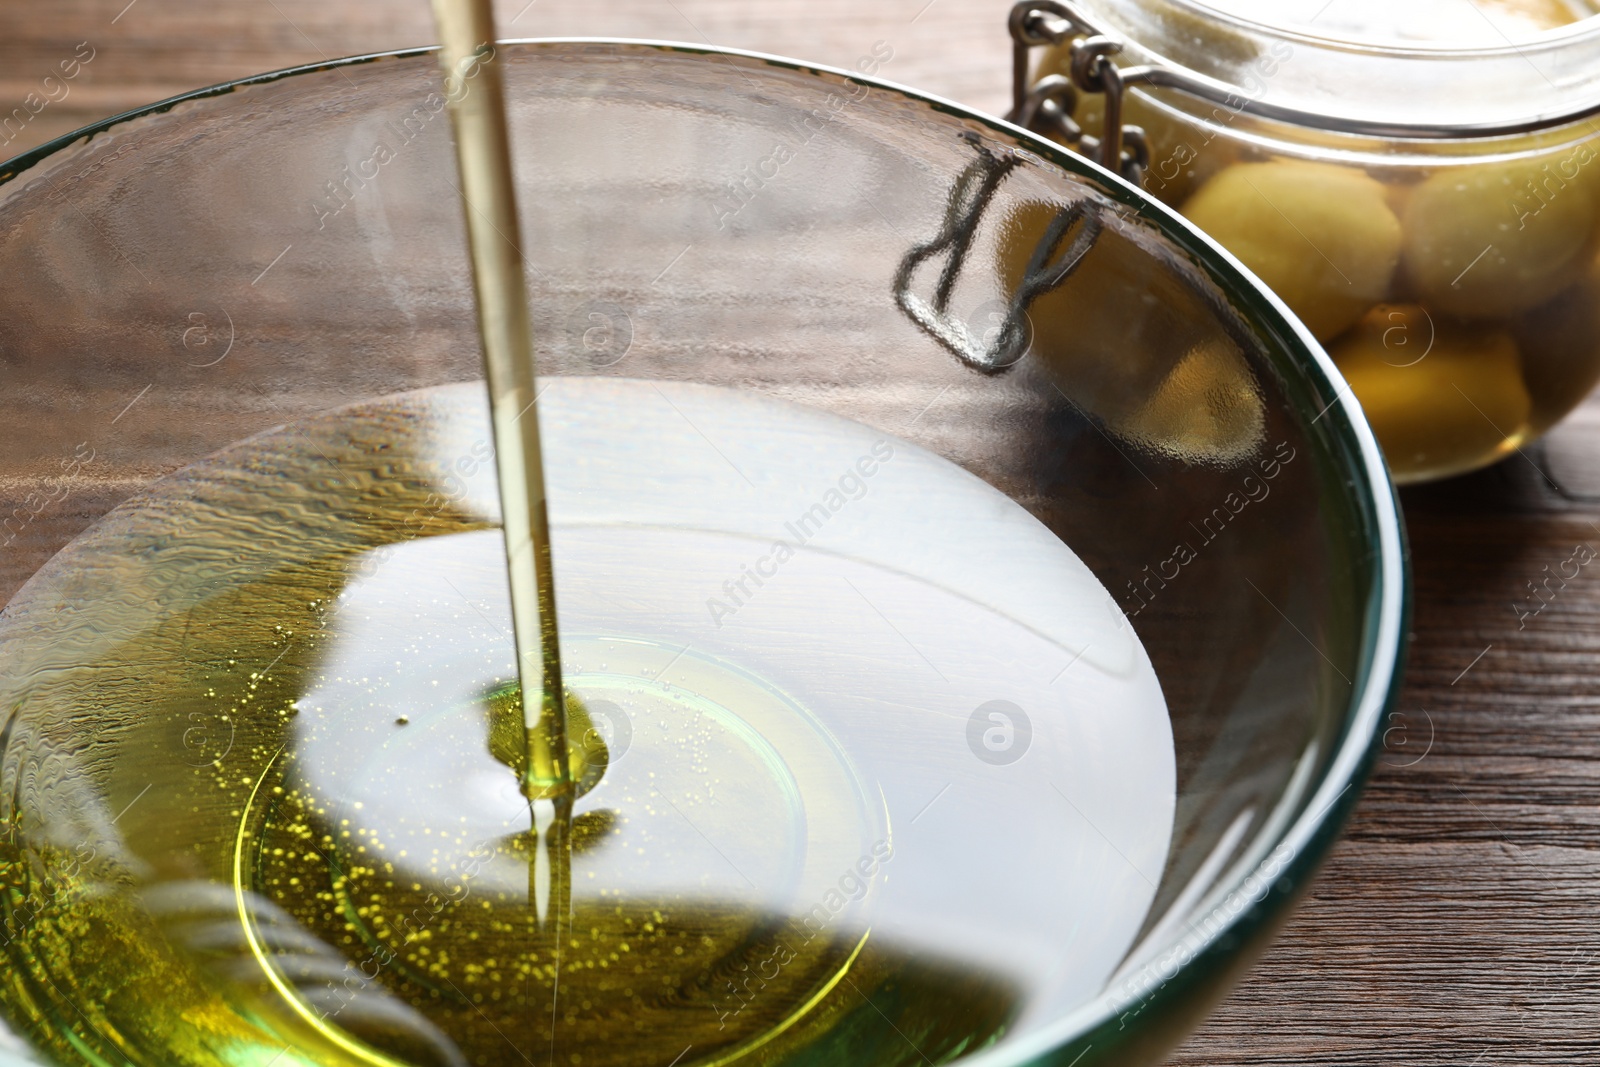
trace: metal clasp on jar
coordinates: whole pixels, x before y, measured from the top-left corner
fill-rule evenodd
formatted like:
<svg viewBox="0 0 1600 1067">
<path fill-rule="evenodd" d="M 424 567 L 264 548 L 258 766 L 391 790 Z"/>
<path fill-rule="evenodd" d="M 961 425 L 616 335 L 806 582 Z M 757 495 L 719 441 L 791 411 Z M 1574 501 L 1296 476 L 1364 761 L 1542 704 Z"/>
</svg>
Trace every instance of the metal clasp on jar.
<svg viewBox="0 0 1600 1067">
<path fill-rule="evenodd" d="M 1129 76 L 1110 60 L 1124 49 L 1122 43 L 1105 34 L 1073 5 L 1055 0 L 1023 0 L 1013 7 L 1008 23 L 1013 42 L 1013 106 L 1005 119 L 1058 140 L 1137 185 L 1150 162 L 1150 150 L 1142 128 L 1122 123 L 1122 103 Z M 1039 46 L 1061 45 L 1075 38 L 1070 47 L 1070 77 L 1057 74 L 1047 76 L 1031 87 L 1028 83 L 1030 51 Z M 1087 133 L 1072 117 L 1080 93 L 1105 95 L 1104 125 L 1098 137 Z"/>
</svg>

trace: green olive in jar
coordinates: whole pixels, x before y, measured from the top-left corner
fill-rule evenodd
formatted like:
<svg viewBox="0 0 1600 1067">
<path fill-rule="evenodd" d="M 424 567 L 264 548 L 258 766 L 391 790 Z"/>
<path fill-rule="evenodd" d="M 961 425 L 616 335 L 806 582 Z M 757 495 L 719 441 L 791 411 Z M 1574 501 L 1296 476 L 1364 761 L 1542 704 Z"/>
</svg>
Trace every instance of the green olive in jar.
<svg viewBox="0 0 1600 1067">
<path fill-rule="evenodd" d="M 1437 319 L 1417 305 L 1379 305 L 1329 351 L 1350 385 L 1399 480 L 1443 475 L 1470 468 L 1511 449 L 1527 431 L 1531 399 L 1524 384 L 1517 345 L 1508 331 Z"/>
<path fill-rule="evenodd" d="M 1528 310 L 1555 297 L 1581 273 L 1596 220 L 1595 151 L 1582 144 L 1568 154 L 1531 161 L 1452 167 L 1437 172 L 1410 191 L 1403 217 L 1405 275 L 1421 302 L 1434 309 L 1466 318 L 1504 317 Z"/>
<path fill-rule="evenodd" d="M 1579 279 L 1555 298 L 1523 314 L 1513 323 L 1513 332 L 1523 356 L 1524 376 L 1535 407 L 1534 422 L 1540 430 L 1571 410 L 1600 380 L 1600 256 L 1590 256 Z"/>
<path fill-rule="evenodd" d="M 1102 422 L 1108 431 L 1129 443 L 1190 462 L 1225 466 L 1249 456 L 1263 440 L 1265 411 L 1253 373 L 1233 342 L 1225 336 L 1192 285 L 1137 245 L 1115 225 L 1108 224 L 1076 269 L 1056 288 L 1037 297 L 1028 309 L 1032 356 L 1072 405 Z M 1000 227 L 997 270 L 1007 296 L 1021 288 L 1031 259 L 1061 206 L 1040 202 L 1023 202 L 1008 211 Z"/>
<path fill-rule="evenodd" d="M 1400 257 L 1401 228 L 1382 185 L 1356 169 L 1293 161 L 1236 164 L 1215 176 L 1181 207 L 1181 212 L 1235 255 L 1283 299 L 1320 341 L 1336 337 L 1387 295 Z"/>
</svg>

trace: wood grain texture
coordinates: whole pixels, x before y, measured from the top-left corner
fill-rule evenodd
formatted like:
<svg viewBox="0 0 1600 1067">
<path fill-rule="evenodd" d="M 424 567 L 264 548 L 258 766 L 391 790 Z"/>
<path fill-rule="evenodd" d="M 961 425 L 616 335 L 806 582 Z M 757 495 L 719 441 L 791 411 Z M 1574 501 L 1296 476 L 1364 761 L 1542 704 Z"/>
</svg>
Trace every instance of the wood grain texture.
<svg viewBox="0 0 1600 1067">
<path fill-rule="evenodd" d="M 1600 473 L 1600 450 L 1591 404 L 1544 444 L 1485 473 L 1404 493 L 1416 582 L 1416 616 L 1407 685 L 1378 768 L 1348 830 L 1309 896 L 1261 962 L 1212 1018 L 1171 1061 L 1173 1065 L 1438 1064 L 1590 1064 L 1600 1059 L 1600 811 L 1595 788 L 1600 717 L 1600 572 L 1586 567 L 1531 618 L 1527 585 L 1569 558 L 1578 543 L 1600 549 L 1600 507 L 1549 478 Z"/>
<path fill-rule="evenodd" d="M 1182 1067 L 1244 1067 L 1377 1064 L 1434 1065 L 1595 1064 L 1600 1056 L 1600 566 L 1586 567 L 1533 616 L 1528 588 L 1585 543 L 1600 550 L 1600 404 L 1591 403 L 1546 442 L 1488 472 L 1404 494 L 1416 571 L 1416 618 L 1409 681 L 1382 761 L 1346 837 L 1281 937 L 1237 990 L 1170 1061 Z M 85 40 L 95 51 L 66 94 L 0 134 L 0 155 L 8 155 L 107 114 L 228 78 L 340 55 L 420 44 L 431 39 L 424 0 L 53 0 L 51 4 L 0 1 L 0 120 L 25 100 Z M 650 0 L 505 0 L 501 24 L 517 35 L 607 34 L 710 41 L 848 66 L 881 39 L 896 49 L 884 75 L 990 111 L 1003 107 L 1007 91 L 1006 0 Z M 85 523 L 94 509 L 88 503 L 59 521 Z"/>
</svg>

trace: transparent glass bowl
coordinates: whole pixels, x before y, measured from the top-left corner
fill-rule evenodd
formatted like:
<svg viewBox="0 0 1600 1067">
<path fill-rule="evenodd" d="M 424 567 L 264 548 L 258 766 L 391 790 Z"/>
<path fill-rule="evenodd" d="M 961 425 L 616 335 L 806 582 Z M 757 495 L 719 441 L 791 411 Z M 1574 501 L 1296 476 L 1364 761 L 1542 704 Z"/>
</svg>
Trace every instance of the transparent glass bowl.
<svg viewBox="0 0 1600 1067">
<path fill-rule="evenodd" d="M 1367 412 L 1398 482 L 1426 481 L 1483 467 L 1542 435 L 1576 406 L 1600 379 L 1600 147 L 1591 115 L 1600 98 L 1600 19 L 1589 18 L 1511 42 L 1477 11 L 1461 8 L 1466 27 L 1488 43 L 1353 40 L 1313 8 L 1283 13 L 1283 26 L 1230 13 L 1199 0 L 1100 0 L 1083 6 L 1087 15 L 1129 44 L 1118 64 L 1160 63 L 1236 88 L 1228 103 L 1212 103 L 1169 89 L 1130 88 L 1124 121 L 1145 130 L 1151 156 L 1141 186 L 1215 236 L 1288 303 L 1329 351 Z M 1100 127 L 1100 97 L 1081 97 L 1077 116 L 1090 132 Z M 1067 51 L 1055 48 L 1042 58 L 1036 76 L 1067 71 Z M 1261 117 L 1257 105 L 1300 113 L 1304 121 Z"/>
<path fill-rule="evenodd" d="M 1406 620 L 1405 552 L 1395 499 L 1370 430 L 1311 335 L 1225 252 L 1170 210 L 1088 163 L 1001 122 L 856 74 L 686 45 L 554 40 L 504 45 L 533 312 L 544 375 L 722 386 L 844 417 L 949 460 L 1019 503 L 1090 566 L 1147 648 L 1171 715 L 1177 766 L 1176 825 L 1150 910 L 1122 964 L 1075 1007 L 968 1057 L 973 1064 L 1156 1062 L 1223 993 L 1301 892 L 1351 806 L 1397 684 Z M 65 883 L 161 898 L 158 872 L 183 870 L 181 825 L 167 855 L 130 855 L 116 822 L 144 793 L 211 759 L 223 727 L 210 720 L 163 725 L 160 709 L 118 703 L 118 663 L 98 661 L 65 612 L 37 611 L 48 588 L 128 599 L 157 633 L 168 604 L 77 572 L 81 547 L 51 558 L 110 511 L 82 546 L 131 515 L 148 525 L 140 572 L 182 582 L 184 527 L 149 506 L 156 480 L 265 430 L 323 441 L 328 410 L 479 378 L 459 202 L 431 51 L 342 60 L 220 86 L 113 119 L 0 167 L 0 491 L 4 496 L 0 695 L 7 718 L 0 770 L 9 1020 L 43 1056 L 64 1066 L 111 1053 L 143 1061 L 104 974 L 51 972 L 35 952 Z M 1063 222 L 1063 245 L 1088 244 L 1078 267 L 1051 289 L 1048 229 Z M 907 740 L 966 768 L 977 754 L 959 729 Z M 57 683 L 90 667 L 104 683 L 87 695 Z M 61 863 L 62 850 L 87 839 L 93 856 Z M 242 752 L 246 778 L 275 754 Z M 366 474 L 422 477 L 379 460 Z M 462 491 L 448 471 L 433 474 L 446 497 Z M 1018 290 L 1040 289 L 1020 316 Z"/>
</svg>

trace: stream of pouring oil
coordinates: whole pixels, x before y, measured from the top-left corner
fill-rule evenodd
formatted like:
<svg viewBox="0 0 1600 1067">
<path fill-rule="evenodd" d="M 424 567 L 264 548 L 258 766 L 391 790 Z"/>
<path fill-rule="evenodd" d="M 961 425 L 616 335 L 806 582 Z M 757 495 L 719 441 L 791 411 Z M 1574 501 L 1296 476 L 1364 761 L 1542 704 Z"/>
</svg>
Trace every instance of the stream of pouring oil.
<svg viewBox="0 0 1600 1067">
<path fill-rule="evenodd" d="M 541 929 L 549 916 L 552 897 L 564 907 L 574 786 L 568 760 L 567 729 L 536 387 L 534 347 L 526 293 L 501 65 L 498 61 L 491 0 L 432 0 L 441 41 L 440 58 L 453 128 L 484 364 L 488 383 L 526 742 L 521 785 L 529 804 L 534 834 L 529 893 Z"/>
</svg>

